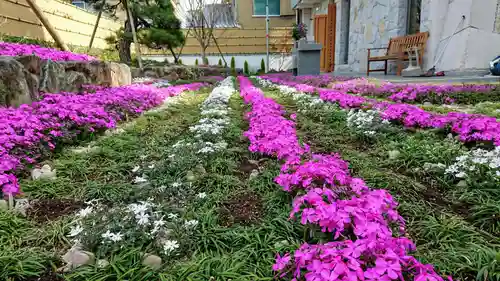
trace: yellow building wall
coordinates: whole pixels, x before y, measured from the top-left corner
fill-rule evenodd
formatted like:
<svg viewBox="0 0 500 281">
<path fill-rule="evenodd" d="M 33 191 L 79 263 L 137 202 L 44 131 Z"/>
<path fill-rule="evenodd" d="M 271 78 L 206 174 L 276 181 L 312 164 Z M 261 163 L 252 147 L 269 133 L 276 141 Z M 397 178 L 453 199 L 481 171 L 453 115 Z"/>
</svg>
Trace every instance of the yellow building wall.
<svg viewBox="0 0 500 281">
<path fill-rule="evenodd" d="M 237 17 L 240 28 L 216 29 L 214 33 L 222 53 L 239 54 L 245 54 L 266 53 L 266 46 L 265 17 L 259 16 L 253 16 L 253 0 L 236 0 Z M 293 43 L 291 32 L 292 26 L 295 21 L 295 13 L 290 6 L 290 0 L 280 0 L 281 16 L 276 16 L 270 17 L 270 52 L 290 53 Z M 201 52 L 198 42 L 193 36 L 188 36 L 185 46 L 182 50 L 182 54 L 191 55 L 200 54 Z M 212 42 L 211 46 L 206 50 L 207 54 L 218 54 L 217 46 Z M 162 52 L 151 50 L 144 50 L 145 54 L 157 54 Z M 163 53 L 170 54 L 168 51 Z"/>
<path fill-rule="evenodd" d="M 266 53 L 265 29 L 265 17 L 256 17 L 252 16 L 253 8 L 253 0 L 237 0 L 237 17 L 240 28 L 218 29 L 214 33 L 222 53 L 243 54 Z M 67 45 L 88 46 L 97 15 L 58 0 L 35 0 Z M 8 21 L 0 25 L 0 32 L 5 34 L 49 41 L 53 41 L 50 35 L 24 0 L 0 0 L 0 23 L 3 23 L 2 17 Z M 292 46 L 291 31 L 292 25 L 295 21 L 294 11 L 288 7 L 290 0 L 281 0 L 282 16 L 270 18 L 270 52 L 290 52 Z M 104 38 L 120 28 L 122 23 L 103 16 L 100 21 L 93 47 L 100 48 L 107 47 Z M 200 54 L 199 44 L 193 36 L 189 36 L 182 51 L 183 54 Z M 217 46 L 213 43 L 207 50 L 207 54 L 213 54 L 218 53 Z M 143 49 L 142 54 L 154 54 L 163 53 L 162 51 Z"/>
<path fill-rule="evenodd" d="M 88 46 L 93 29 L 97 16 L 96 14 L 90 13 L 73 5 L 55 0 L 36 0 L 36 2 L 43 11 L 49 21 L 60 35 L 66 44 L 82 46 Z M 25 0 L 0 0 L 0 23 L 7 21 L 0 25 L 0 33 L 16 36 L 21 36 L 34 39 L 39 39 L 49 41 L 53 41 L 49 33 L 42 25 Z M 115 21 L 103 16 L 101 18 L 94 42 L 92 47 L 101 48 L 105 48 L 107 45 L 103 39 L 121 27 L 121 23 Z"/>
</svg>

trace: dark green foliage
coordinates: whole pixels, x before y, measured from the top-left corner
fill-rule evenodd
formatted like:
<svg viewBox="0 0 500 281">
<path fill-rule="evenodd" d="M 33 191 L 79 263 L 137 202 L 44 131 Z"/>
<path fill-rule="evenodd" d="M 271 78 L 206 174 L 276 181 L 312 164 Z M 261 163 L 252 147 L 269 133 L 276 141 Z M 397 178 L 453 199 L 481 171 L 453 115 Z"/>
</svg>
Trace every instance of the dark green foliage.
<svg viewBox="0 0 500 281">
<path fill-rule="evenodd" d="M 209 65 L 209 62 L 207 57 L 204 57 L 203 60 L 203 64 L 205 65 Z"/>
<path fill-rule="evenodd" d="M 233 57 L 232 56 L 230 65 L 231 67 L 231 72 L 233 76 L 236 76 L 237 75 L 235 65 L 235 58 Z"/>
<path fill-rule="evenodd" d="M 260 71 L 264 73 L 266 68 L 265 67 L 265 62 L 263 58 L 262 58 L 260 67 Z"/>
<path fill-rule="evenodd" d="M 182 32 L 180 28 L 181 24 L 174 13 L 174 8 L 172 4 L 169 0 L 156 0 L 150 1 L 136 0 L 129 3 L 138 37 L 138 41 L 142 44 L 154 49 L 168 49 L 175 56 L 173 49 L 181 45 L 185 40 Z M 130 45 L 132 41 L 131 27 L 128 21 L 124 21 L 124 26 L 117 31 L 116 34 L 105 39 L 108 43 L 120 51 L 120 60 L 127 63 L 131 61 Z M 114 16 L 117 10 L 123 10 L 123 5 L 118 5 L 106 3 L 103 5 L 101 0 L 84 0 L 98 10 L 102 9 L 108 16 Z"/>
<path fill-rule="evenodd" d="M 195 65 L 198 66 L 199 64 L 199 60 L 197 58 L 195 61 Z"/>
<path fill-rule="evenodd" d="M 182 59 L 178 59 L 178 64 L 181 65 L 183 64 Z"/>
<path fill-rule="evenodd" d="M 33 44 L 51 48 L 55 47 L 55 43 L 53 42 L 38 39 L 34 39 L 16 36 L 7 35 L 3 34 L 0 33 L 0 41 L 14 43 L 29 44 Z"/>
<path fill-rule="evenodd" d="M 249 66 L 247 61 L 245 61 L 244 64 L 244 73 L 245 75 L 249 75 Z"/>
<path fill-rule="evenodd" d="M 222 66 L 222 59 L 219 59 L 218 64 L 220 66 Z"/>
</svg>

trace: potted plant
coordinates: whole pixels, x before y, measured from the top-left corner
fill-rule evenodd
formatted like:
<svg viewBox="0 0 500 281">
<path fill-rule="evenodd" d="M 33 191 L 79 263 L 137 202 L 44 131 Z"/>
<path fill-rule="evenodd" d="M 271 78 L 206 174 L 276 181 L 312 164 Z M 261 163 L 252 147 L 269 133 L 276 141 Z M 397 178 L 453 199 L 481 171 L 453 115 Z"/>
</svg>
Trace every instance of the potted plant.
<svg viewBox="0 0 500 281">
<path fill-rule="evenodd" d="M 294 24 L 293 26 L 292 33 L 292 37 L 295 41 L 295 47 L 297 47 L 298 41 L 303 38 L 306 38 L 307 34 L 307 26 L 302 23 L 298 23 L 300 24 Z"/>
</svg>

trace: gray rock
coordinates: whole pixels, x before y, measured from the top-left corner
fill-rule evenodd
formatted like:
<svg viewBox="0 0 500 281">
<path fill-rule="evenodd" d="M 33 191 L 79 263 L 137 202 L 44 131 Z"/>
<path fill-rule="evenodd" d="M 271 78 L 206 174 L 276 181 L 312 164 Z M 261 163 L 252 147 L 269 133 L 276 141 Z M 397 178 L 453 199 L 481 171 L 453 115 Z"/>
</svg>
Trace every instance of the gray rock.
<svg viewBox="0 0 500 281">
<path fill-rule="evenodd" d="M 9 206 L 8 207 L 8 202 L 6 200 L 0 199 L 0 210 L 8 210 Z"/>
<path fill-rule="evenodd" d="M 161 268 L 162 264 L 162 259 L 158 256 L 151 254 L 146 254 L 144 257 L 142 264 L 145 266 L 151 267 L 151 268 L 156 270 Z"/>
<path fill-rule="evenodd" d="M 388 152 L 389 156 L 389 159 L 394 160 L 398 158 L 399 158 L 399 157 L 401 153 L 397 150 L 393 150 Z"/>
<path fill-rule="evenodd" d="M 432 103 L 430 102 L 424 102 L 423 105 L 428 106 L 432 105 Z"/>
<path fill-rule="evenodd" d="M 253 179 L 257 177 L 259 175 L 259 171 L 255 169 L 253 170 L 252 170 L 250 174 L 249 179 Z"/>
<path fill-rule="evenodd" d="M 193 172 L 192 171 L 188 171 L 186 175 L 186 180 L 189 182 L 193 182 L 196 178 Z"/>
<path fill-rule="evenodd" d="M 32 170 L 31 175 L 31 176 L 33 180 L 42 179 L 55 179 L 56 177 L 56 169 L 52 170 L 50 166 L 46 164 L 39 168 L 41 169 L 36 168 Z"/>
<path fill-rule="evenodd" d="M 29 209 L 30 205 L 28 199 L 27 199 L 21 198 L 23 199 L 15 199 L 14 207 L 14 211 L 17 213 L 21 214 L 22 216 L 26 216 L 27 214 L 27 210 Z"/>
<path fill-rule="evenodd" d="M 72 269 L 80 267 L 86 265 L 90 265 L 95 263 L 95 256 L 92 252 L 83 251 L 73 248 L 71 248 L 62 258 L 64 262 L 66 262 L 68 267 Z"/>
<path fill-rule="evenodd" d="M 128 65 L 121 63 L 116 63 L 112 62 L 108 64 L 110 64 L 111 78 L 111 86 L 119 86 L 128 85 L 132 84 L 132 76 L 130 67 Z"/>
<path fill-rule="evenodd" d="M 8 57 L 0 56 L 0 105 L 11 106 L 19 106 L 19 105 L 32 102 L 31 96 L 36 94 L 30 92 L 30 89 L 26 80 L 26 76 L 30 74 L 24 68 L 22 64 L 12 57 Z"/>
<path fill-rule="evenodd" d="M 456 186 L 460 188 L 466 188 L 468 185 L 466 181 L 467 180 L 462 180 L 458 182 Z"/>
<path fill-rule="evenodd" d="M 83 85 L 90 84 L 90 80 L 86 77 L 84 73 L 73 71 L 69 71 L 65 73 L 64 86 L 64 91 L 71 92 L 82 92 L 83 86 Z"/>
<path fill-rule="evenodd" d="M 101 259 L 97 260 L 96 264 L 98 268 L 104 268 L 108 266 L 109 266 L 110 263 L 106 260 L 104 259 Z"/>
<path fill-rule="evenodd" d="M 40 83 L 39 90 L 43 92 L 52 93 L 56 93 L 64 90 L 64 84 L 65 70 L 63 66 L 59 63 L 51 60 L 45 60 L 41 62 L 41 66 Z"/>
</svg>

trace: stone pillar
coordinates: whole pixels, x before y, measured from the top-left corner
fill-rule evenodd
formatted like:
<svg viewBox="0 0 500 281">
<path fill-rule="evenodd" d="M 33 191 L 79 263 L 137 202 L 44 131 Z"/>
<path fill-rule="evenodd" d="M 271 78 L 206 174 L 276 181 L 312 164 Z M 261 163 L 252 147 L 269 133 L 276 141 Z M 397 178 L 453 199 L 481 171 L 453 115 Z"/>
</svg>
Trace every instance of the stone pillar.
<svg viewBox="0 0 500 281">
<path fill-rule="evenodd" d="M 347 65 L 348 54 L 349 30 L 349 19 L 350 13 L 349 8 L 350 4 L 350 0 L 335 0 L 336 8 L 336 27 L 335 50 L 335 65 Z"/>
</svg>

